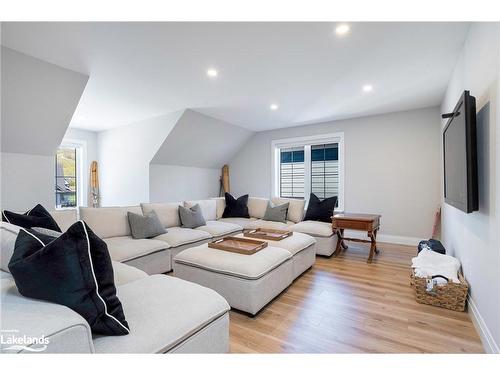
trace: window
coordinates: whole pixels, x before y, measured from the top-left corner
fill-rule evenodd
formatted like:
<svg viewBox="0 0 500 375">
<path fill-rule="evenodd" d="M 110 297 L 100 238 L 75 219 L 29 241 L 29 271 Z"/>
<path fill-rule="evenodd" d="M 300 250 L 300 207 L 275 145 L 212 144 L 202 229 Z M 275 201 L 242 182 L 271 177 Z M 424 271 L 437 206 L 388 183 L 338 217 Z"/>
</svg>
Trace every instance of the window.
<svg viewBox="0 0 500 375">
<path fill-rule="evenodd" d="M 280 150 L 280 196 L 290 198 L 304 198 L 304 182 L 305 177 L 304 172 L 304 147 L 297 147 L 295 148 L 284 148 Z"/>
<path fill-rule="evenodd" d="M 338 197 L 338 209 L 343 210 L 344 199 L 343 194 L 343 133 L 337 133 L 325 135 L 277 140 L 272 142 L 273 158 L 272 162 L 273 178 L 273 191 L 275 196 L 286 198 L 303 198 L 308 199 L 311 192 L 322 199 L 334 196 Z"/>
<path fill-rule="evenodd" d="M 78 194 L 77 167 L 77 147 L 61 146 L 57 151 L 56 155 L 55 176 L 55 184 L 56 208 L 61 208 L 76 207 L 78 202 L 77 198 Z"/>
<path fill-rule="evenodd" d="M 322 199 L 339 195 L 339 173 L 338 150 L 338 143 L 330 143 L 332 144 L 312 145 L 311 148 L 311 192 Z"/>
</svg>

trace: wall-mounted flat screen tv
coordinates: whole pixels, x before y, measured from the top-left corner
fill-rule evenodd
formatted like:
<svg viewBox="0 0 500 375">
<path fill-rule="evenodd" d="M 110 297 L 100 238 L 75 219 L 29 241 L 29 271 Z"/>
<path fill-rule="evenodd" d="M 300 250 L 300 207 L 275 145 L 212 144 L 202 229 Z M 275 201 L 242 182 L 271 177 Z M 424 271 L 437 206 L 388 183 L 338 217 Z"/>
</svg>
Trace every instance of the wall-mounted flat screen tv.
<svg viewBox="0 0 500 375">
<path fill-rule="evenodd" d="M 449 119 L 443 132 L 444 168 L 444 198 L 446 203 L 455 207 L 467 213 L 477 211 L 479 207 L 478 196 L 477 142 L 476 139 L 476 107 L 475 98 L 470 95 L 469 91 L 464 91 L 452 113 L 442 116 Z"/>
</svg>

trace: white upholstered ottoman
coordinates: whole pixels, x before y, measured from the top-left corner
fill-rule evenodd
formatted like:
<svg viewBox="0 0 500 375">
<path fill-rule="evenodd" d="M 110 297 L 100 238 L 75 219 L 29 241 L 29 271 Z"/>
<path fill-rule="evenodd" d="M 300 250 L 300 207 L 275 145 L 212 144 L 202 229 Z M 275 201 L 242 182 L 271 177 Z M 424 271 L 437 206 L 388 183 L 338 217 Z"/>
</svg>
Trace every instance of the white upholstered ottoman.
<svg viewBox="0 0 500 375">
<path fill-rule="evenodd" d="M 254 315 L 268 303 L 290 285 L 293 280 L 293 271 L 292 256 L 289 251 L 278 247 L 269 246 L 252 255 L 246 255 L 209 248 L 207 243 L 199 246 L 184 250 L 175 256 L 173 264 L 174 276 L 196 283 L 215 290 L 225 298 L 231 307 Z"/>
<path fill-rule="evenodd" d="M 269 246 L 282 248 L 290 252 L 292 256 L 292 269 L 294 279 L 298 277 L 313 265 L 315 261 L 316 251 L 315 247 L 316 239 L 309 235 L 297 232 L 294 232 L 293 235 L 284 239 L 279 241 L 269 240 L 262 240 L 268 242 Z M 239 234 L 235 237 L 244 237 L 244 234 Z"/>
</svg>

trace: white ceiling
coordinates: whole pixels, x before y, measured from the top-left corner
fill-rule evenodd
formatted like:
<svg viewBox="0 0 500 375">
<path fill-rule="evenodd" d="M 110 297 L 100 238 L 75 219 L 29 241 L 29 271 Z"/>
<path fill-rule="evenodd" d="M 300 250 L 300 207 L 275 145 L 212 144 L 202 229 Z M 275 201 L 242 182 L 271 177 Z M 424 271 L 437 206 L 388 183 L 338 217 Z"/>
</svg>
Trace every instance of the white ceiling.
<svg viewBox="0 0 500 375">
<path fill-rule="evenodd" d="M 326 23 L 2 23 L 2 44 L 6 46 L 47 61 L 89 75 L 90 78 L 70 126 L 92 130 L 101 130 L 124 125 L 169 112 L 189 108 L 216 118 L 257 131 L 323 121 L 418 108 L 440 104 L 469 27 L 468 23 L 350 23 L 351 31 L 341 38 L 334 33 L 336 23 Z M 213 66 L 220 73 L 216 79 L 208 79 L 205 71 Z M 374 86 L 373 92 L 364 94 L 360 88 L 368 82 Z M 278 103 L 280 108 L 276 112 L 269 109 L 270 103 Z"/>
</svg>

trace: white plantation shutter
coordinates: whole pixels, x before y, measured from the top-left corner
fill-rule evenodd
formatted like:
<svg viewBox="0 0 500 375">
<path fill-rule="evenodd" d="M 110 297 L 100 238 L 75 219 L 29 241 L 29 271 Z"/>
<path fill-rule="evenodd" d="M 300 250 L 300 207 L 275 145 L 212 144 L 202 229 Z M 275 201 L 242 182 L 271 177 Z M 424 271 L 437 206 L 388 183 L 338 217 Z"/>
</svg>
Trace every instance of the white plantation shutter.
<svg viewBox="0 0 500 375">
<path fill-rule="evenodd" d="M 339 171 L 338 148 L 338 143 L 331 143 L 333 144 L 311 145 L 311 192 L 313 193 L 321 199 L 339 195 Z"/>
<path fill-rule="evenodd" d="M 291 148 L 286 148 L 280 149 L 280 196 L 288 198 L 304 198 L 305 184 L 305 174 L 304 151 L 304 147 L 295 147 Z"/>
</svg>

